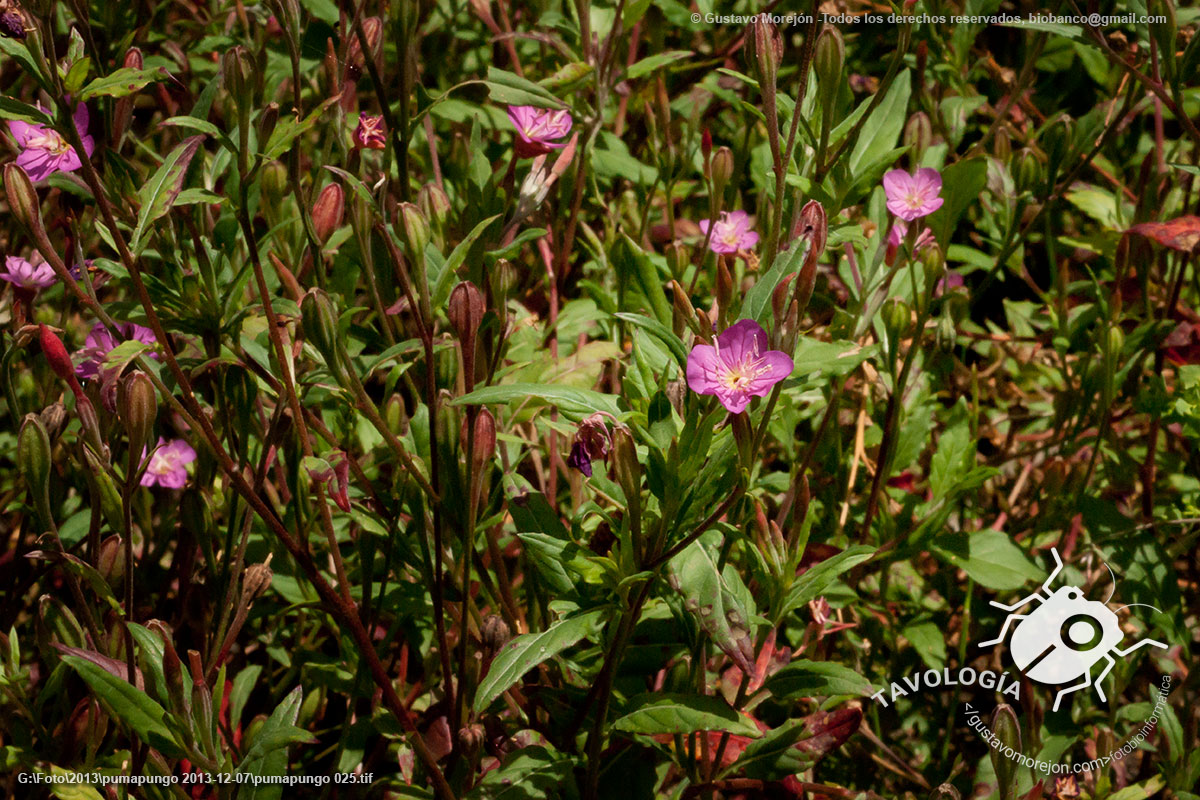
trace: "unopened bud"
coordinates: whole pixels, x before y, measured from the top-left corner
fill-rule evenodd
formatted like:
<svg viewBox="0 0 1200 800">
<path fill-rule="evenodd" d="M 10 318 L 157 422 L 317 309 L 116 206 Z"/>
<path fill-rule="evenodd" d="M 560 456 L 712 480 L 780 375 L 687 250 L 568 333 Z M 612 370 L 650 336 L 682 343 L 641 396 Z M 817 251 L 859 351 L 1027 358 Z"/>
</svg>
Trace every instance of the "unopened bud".
<svg viewBox="0 0 1200 800">
<path fill-rule="evenodd" d="M 1019 723 L 1013 709 L 1008 703 L 1002 703 L 996 706 L 991 718 L 991 730 L 999 741 L 998 746 L 988 749 L 997 780 L 1000 797 L 1004 800 L 1011 800 L 1016 796 L 1017 782 L 1017 761 L 1004 755 L 1006 750 L 1019 754 L 1023 753 Z"/>
<path fill-rule="evenodd" d="M 484 619 L 481 629 L 481 639 L 484 647 L 493 653 L 497 652 L 507 643 L 511 636 L 511 631 L 504 619 L 497 615 L 493 614 Z"/>
<path fill-rule="evenodd" d="M 829 117 L 832 113 L 838 91 L 843 81 L 843 72 L 845 57 L 845 47 L 843 38 L 836 26 L 826 25 L 817 38 L 814 55 L 814 64 L 818 93 L 824 118 L 831 125 L 832 121 Z"/>
<path fill-rule="evenodd" d="M 779 65 L 782 61 L 783 47 L 782 39 L 776 28 L 769 20 L 768 15 L 757 15 L 747 38 L 757 76 L 764 89 L 768 85 L 773 89 L 775 83 Z"/>
<path fill-rule="evenodd" d="M 435 229 L 440 232 L 444 231 L 451 205 L 446 192 L 436 184 L 425 184 L 418 194 L 418 205 L 425 217 L 431 221 Z"/>
<path fill-rule="evenodd" d="M 59 378 L 70 383 L 75 384 L 74 367 L 69 354 L 58 335 L 44 324 L 39 324 L 39 343 L 44 354 L 52 369 Z"/>
<path fill-rule="evenodd" d="M 97 570 L 110 586 L 115 588 L 121 585 L 124 579 L 127 566 L 124 542 L 120 535 L 110 535 L 101 542 L 97 560 Z"/>
<path fill-rule="evenodd" d="M 338 183 L 331 183 L 323 188 L 312 208 L 312 218 L 318 241 L 322 244 L 326 243 L 332 235 L 342 224 L 344 216 L 344 191 Z"/>
<path fill-rule="evenodd" d="M 920 256 L 927 288 L 933 288 L 942 278 L 945 271 L 945 258 L 940 248 L 934 244 L 921 250 Z"/>
<path fill-rule="evenodd" d="M 49 479 L 51 459 L 51 449 L 48 435 L 38 416 L 34 414 L 28 414 L 22 423 L 18 436 L 17 457 L 18 465 L 27 485 L 37 511 L 45 530 L 53 526 L 49 502 Z"/>
<path fill-rule="evenodd" d="M 961 794 L 952 784 L 944 783 L 934 789 L 929 796 L 929 800 L 961 800 Z"/>
<path fill-rule="evenodd" d="M 37 195 L 25 170 L 15 163 L 11 162 L 4 166 L 4 185 L 10 212 L 22 226 L 33 231 L 41 229 L 40 206 Z"/>
<path fill-rule="evenodd" d="M 459 744 L 466 753 L 475 753 L 482 745 L 485 738 L 485 731 L 483 725 L 475 723 L 460 729 L 458 733 Z"/>
<path fill-rule="evenodd" d="M 786 305 L 791 296 L 792 286 L 792 282 L 796 277 L 797 273 L 791 273 L 784 277 L 772 292 L 771 301 L 773 315 L 777 324 L 782 324 L 784 320 L 784 315 L 786 311 Z"/>
<path fill-rule="evenodd" d="M 727 146 L 722 146 L 717 149 L 712 158 L 712 165 L 711 169 L 714 195 L 721 198 L 725 187 L 732 176 L 734 167 L 734 161 L 732 151 Z"/>
<path fill-rule="evenodd" d="M 373 61 L 378 55 L 383 33 L 383 21 L 378 17 L 369 17 L 362 20 L 362 30 L 367 43 L 366 52 Z M 365 68 L 364 52 L 361 41 L 355 31 L 351 37 L 347 53 L 347 65 L 359 69 Z"/>
<path fill-rule="evenodd" d="M 128 95 L 118 99 L 115 105 L 113 120 L 113 143 L 119 143 L 128 127 L 131 120 L 134 102 L 134 95 Z M 126 53 L 123 62 L 123 67 L 133 69 L 142 69 L 144 64 L 141 50 L 132 46 Z"/>
<path fill-rule="evenodd" d="M 627 503 L 631 505 L 640 501 L 641 472 L 635 444 L 629 429 L 622 425 L 617 425 L 612 433 L 612 467 L 618 483 L 624 492 Z"/>
<path fill-rule="evenodd" d="M 301 301 L 302 325 L 306 340 L 313 344 L 325 359 L 327 366 L 335 370 L 340 370 L 340 362 L 338 356 L 338 316 L 332 300 L 326 292 L 320 289 L 310 289 Z"/>
<path fill-rule="evenodd" d="M 224 85 L 234 99 L 240 110 L 247 107 L 250 99 L 251 81 L 255 69 L 249 54 L 242 46 L 236 46 L 223 53 L 221 63 L 221 71 Z"/>
<path fill-rule="evenodd" d="M 480 472 L 491 462 L 495 455 L 496 445 L 496 425 L 494 417 L 486 407 L 481 407 L 475 417 L 472 451 L 472 465 L 475 472 Z"/>
<path fill-rule="evenodd" d="M 258 132 L 259 142 L 264 144 L 268 141 L 278 122 L 280 113 L 280 108 L 277 102 L 272 101 L 264 108 L 259 117 L 258 124 Z"/>
<path fill-rule="evenodd" d="M 1016 174 L 1017 178 L 1017 193 L 1036 190 L 1042 179 L 1042 167 L 1036 155 L 1030 149 L 1023 149 L 1018 153 Z"/>
<path fill-rule="evenodd" d="M 908 328 L 911 318 L 911 312 L 907 304 L 899 298 L 892 298 L 884 306 L 881 311 L 883 323 L 889 334 L 889 338 L 893 344 L 903 337 Z"/>
<path fill-rule="evenodd" d="M 713 146 L 711 132 L 706 126 L 701 133 L 701 148 L 702 160 L 706 169 L 708 168 Z"/>
<path fill-rule="evenodd" d="M 485 311 L 485 303 L 482 293 L 474 284 L 468 281 L 462 281 L 452 290 L 448 305 L 448 317 L 458 336 L 461 341 L 473 341 L 480 325 Z"/>
<path fill-rule="evenodd" d="M 155 388 L 149 377 L 141 371 L 134 371 L 122 378 L 118 385 L 118 412 L 127 432 L 130 450 L 136 454 L 140 454 L 150 438 L 150 433 L 155 421 L 157 412 L 157 398 Z"/>
<path fill-rule="evenodd" d="M 811 199 L 802 209 L 794 232 L 800 240 L 808 242 L 809 248 L 797 280 L 797 314 L 801 313 L 806 309 L 814 291 L 818 262 L 826 247 L 828 230 L 826 213 L 821 203 Z"/>
<path fill-rule="evenodd" d="M 932 143 L 932 125 L 929 117 L 924 111 L 918 111 L 911 116 L 905 126 L 903 134 L 903 143 L 910 148 L 910 157 L 913 163 L 920 163 L 925 152 Z"/>
<path fill-rule="evenodd" d="M 691 263 L 690 251 L 687 247 L 678 242 L 674 242 L 667 245 L 664 253 L 671 275 L 679 277 L 683 276 L 684 272 Z"/>
<path fill-rule="evenodd" d="M 159 631 L 164 643 L 163 650 L 163 670 L 168 696 L 169 704 L 173 713 L 185 717 L 190 715 L 190 699 L 187 693 L 183 677 L 183 665 L 170 637 L 164 629 Z"/>
<path fill-rule="evenodd" d="M 718 259 L 718 267 L 716 289 L 716 297 L 719 309 L 723 311 L 729 308 L 732 299 L 733 287 L 733 279 L 729 269 L 724 258 Z"/>
<path fill-rule="evenodd" d="M 687 327 L 693 330 L 696 334 L 701 336 L 706 335 L 700 323 L 699 318 L 693 304 L 679 281 L 671 281 L 673 308 L 674 312 Z"/>
<path fill-rule="evenodd" d="M 406 246 L 413 261 L 418 264 L 423 264 L 425 251 L 429 241 L 429 230 L 428 223 L 421 211 L 417 206 L 411 203 L 401 203 L 398 209 L 399 225 Z"/>
<path fill-rule="evenodd" d="M 97 493 L 99 497 L 101 511 L 109 525 L 115 529 L 121 529 L 123 525 L 123 518 L 122 499 L 112 478 L 97 454 L 90 449 L 85 447 L 83 451 L 85 462 L 87 466 L 89 487 Z"/>
</svg>

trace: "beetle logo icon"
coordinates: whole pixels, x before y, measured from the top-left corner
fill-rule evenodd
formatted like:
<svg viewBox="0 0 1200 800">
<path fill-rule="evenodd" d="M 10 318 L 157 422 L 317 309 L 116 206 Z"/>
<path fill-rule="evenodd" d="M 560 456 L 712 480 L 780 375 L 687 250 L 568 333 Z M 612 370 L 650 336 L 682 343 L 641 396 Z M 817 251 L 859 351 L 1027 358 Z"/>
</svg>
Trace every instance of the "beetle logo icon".
<svg viewBox="0 0 1200 800">
<path fill-rule="evenodd" d="M 1060 685 L 1082 679 L 1080 683 L 1062 688 L 1057 694 L 1052 710 L 1057 712 L 1064 695 L 1092 686 L 1101 700 L 1107 702 L 1101 683 L 1115 664 L 1113 655 L 1126 656 L 1146 644 L 1166 649 L 1165 643 L 1149 639 L 1139 641 L 1124 649 L 1118 646 L 1124 637 L 1117 614 L 1106 605 L 1112 594 L 1104 602 L 1087 600 L 1079 587 L 1065 586 L 1053 591 L 1049 586 L 1064 567 L 1056 549 L 1051 549 L 1056 566 L 1039 590 L 1011 605 L 990 601 L 992 605 L 1009 613 L 997 637 L 980 643 L 980 647 L 998 644 L 1004 640 L 1011 624 L 1019 620 L 1008 645 L 1016 667 L 1029 678 L 1043 684 Z M 1106 664 L 1093 682 L 1091 668 L 1102 660 Z M 1034 601 L 1038 604 L 1027 614 L 1014 613 Z M 1134 603 L 1116 609 L 1145 604 Z"/>
</svg>

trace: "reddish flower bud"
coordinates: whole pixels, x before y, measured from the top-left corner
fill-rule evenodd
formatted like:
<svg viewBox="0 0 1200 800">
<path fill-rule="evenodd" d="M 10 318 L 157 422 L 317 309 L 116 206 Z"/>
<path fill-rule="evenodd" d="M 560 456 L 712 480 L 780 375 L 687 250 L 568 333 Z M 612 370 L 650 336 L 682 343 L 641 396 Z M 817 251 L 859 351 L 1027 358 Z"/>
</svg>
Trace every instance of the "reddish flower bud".
<svg viewBox="0 0 1200 800">
<path fill-rule="evenodd" d="M 116 587 L 121 585 L 124 578 L 127 566 L 123 539 L 118 535 L 112 535 L 105 538 L 100 545 L 97 564 L 97 570 L 110 586 Z"/>
<path fill-rule="evenodd" d="M 37 195 L 30 179 L 25 171 L 15 163 L 11 162 L 4 167 L 4 185 L 10 211 L 22 226 L 35 231 L 41 229 L 40 206 Z"/>
<path fill-rule="evenodd" d="M 429 241 L 429 228 L 428 223 L 420 208 L 413 204 L 408 202 L 399 204 L 398 211 L 398 225 L 411 258 L 420 265 L 424 262 L 425 251 Z"/>
<path fill-rule="evenodd" d="M 344 214 L 344 191 L 338 183 L 332 183 L 323 188 L 312 208 L 312 215 L 313 223 L 317 237 L 321 244 L 325 244 L 332 235 L 334 231 L 342 225 Z"/>
<path fill-rule="evenodd" d="M 72 384 L 76 383 L 74 372 L 74 367 L 69 354 L 58 335 L 51 329 L 44 324 L 39 324 L 39 341 L 43 352 L 52 369 L 59 378 Z"/>
<path fill-rule="evenodd" d="M 472 453 L 473 468 L 476 473 L 482 471 L 493 458 L 495 454 L 496 444 L 496 425 L 494 417 L 486 407 L 481 407 L 476 415 L 475 420 Z"/>
<path fill-rule="evenodd" d="M 483 296 L 479 289 L 471 282 L 465 281 L 459 283 L 451 292 L 448 307 L 448 316 L 461 341 L 473 340 L 482 320 L 485 309 L 485 304 Z"/>
<path fill-rule="evenodd" d="M 140 453 L 149 441 L 151 430 L 155 422 L 157 411 L 157 399 L 155 387 L 148 376 L 140 371 L 134 371 L 120 379 L 117 390 L 117 409 L 128 434 L 130 450 L 134 453 Z"/>
</svg>

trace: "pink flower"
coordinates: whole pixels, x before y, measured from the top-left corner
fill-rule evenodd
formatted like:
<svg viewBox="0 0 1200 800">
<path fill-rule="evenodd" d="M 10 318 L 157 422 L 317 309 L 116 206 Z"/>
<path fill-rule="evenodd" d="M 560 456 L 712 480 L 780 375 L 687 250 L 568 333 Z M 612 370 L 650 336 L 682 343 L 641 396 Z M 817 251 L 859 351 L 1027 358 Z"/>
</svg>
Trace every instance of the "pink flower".
<svg viewBox="0 0 1200 800">
<path fill-rule="evenodd" d="M 780 351 L 768 350 L 768 340 L 764 329 L 752 320 L 739 320 L 717 336 L 716 345 L 701 344 L 694 347 L 689 355 L 686 373 L 689 387 L 699 394 L 716 395 L 721 404 L 731 413 L 740 413 L 748 406 L 751 397 L 767 395 L 773 386 L 790 375 L 794 366 L 791 357 Z"/>
<path fill-rule="evenodd" d="M 902 220 L 897 220 L 889 232 L 888 241 L 888 246 L 898 248 L 902 243 L 908 232 L 908 225 Z M 914 252 L 918 252 L 936 244 L 937 243 L 930 228 L 924 228 L 919 233 L 914 244 Z"/>
<path fill-rule="evenodd" d="M 57 282 L 57 277 L 48 263 L 41 260 L 40 256 L 35 255 L 37 264 L 16 256 L 9 256 L 5 258 L 4 272 L 0 272 L 0 278 L 22 289 L 33 290 L 45 288 Z"/>
<path fill-rule="evenodd" d="M 359 121 L 353 136 L 356 147 L 370 149 L 381 150 L 386 147 L 386 138 L 382 115 L 374 116 L 364 113 L 360 113 Z"/>
<path fill-rule="evenodd" d="M 170 489 L 178 489 L 184 486 L 188 477 L 186 465 L 195 461 L 197 456 L 195 451 L 184 439 L 176 439 L 168 442 L 160 436 L 157 448 L 150 457 L 150 461 L 140 481 L 142 487 L 151 487 L 155 485 Z"/>
<path fill-rule="evenodd" d="M 518 156 L 523 158 L 541 155 L 566 146 L 566 141 L 558 142 L 554 141 L 567 137 L 572 128 L 573 121 L 568 111 L 544 109 L 531 106 L 508 106 L 508 115 L 517 132 L 519 139 L 513 143 Z"/>
<path fill-rule="evenodd" d="M 117 333 L 121 336 L 120 340 L 116 339 L 102 323 L 96 323 L 85 339 L 85 346 L 79 353 L 83 358 L 75 368 L 77 376 L 84 379 L 95 379 L 99 375 L 107 354 L 124 341 L 135 340 L 153 346 L 157 344 L 157 340 L 152 330 L 146 327 L 132 323 L 118 324 Z M 151 353 L 151 357 L 157 359 L 157 353 Z"/>
<path fill-rule="evenodd" d="M 899 169 L 892 170 L 885 174 L 883 181 L 889 211 L 904 220 L 911 221 L 931 214 L 943 205 L 944 200 L 938 196 L 942 187 L 942 180 L 940 174 L 932 168 L 922 168 L 911 174 Z"/>
<path fill-rule="evenodd" d="M 756 245 L 760 236 L 753 231 L 749 215 L 744 211 L 733 212 L 723 212 L 721 218 L 712 227 L 709 249 L 717 253 L 734 253 L 740 250 L 748 250 Z M 708 235 L 710 220 L 700 220 L 699 227 L 701 232 Z"/>
<path fill-rule="evenodd" d="M 81 167 L 81 161 L 74 149 L 59 132 L 49 127 L 34 124 L 19 120 L 10 120 L 8 124 L 11 132 L 22 150 L 15 163 L 26 171 L 31 181 L 37 182 L 58 171 L 71 172 Z M 79 103 L 73 116 L 73 123 L 82 140 L 86 155 L 90 157 L 94 149 L 94 139 L 87 133 L 89 118 L 86 104 Z"/>
</svg>

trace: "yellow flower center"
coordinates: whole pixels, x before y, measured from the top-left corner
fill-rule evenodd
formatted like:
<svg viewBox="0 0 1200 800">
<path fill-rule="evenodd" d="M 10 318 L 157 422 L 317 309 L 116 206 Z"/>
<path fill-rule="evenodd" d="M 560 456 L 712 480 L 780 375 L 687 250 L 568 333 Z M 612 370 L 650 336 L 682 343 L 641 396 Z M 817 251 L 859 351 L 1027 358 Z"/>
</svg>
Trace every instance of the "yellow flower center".
<svg viewBox="0 0 1200 800">
<path fill-rule="evenodd" d="M 46 150 L 55 156 L 60 156 L 71 150 L 71 147 L 58 132 L 47 128 L 40 133 L 32 137 L 28 141 L 28 146 L 34 148 Z"/>
</svg>

